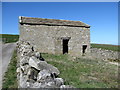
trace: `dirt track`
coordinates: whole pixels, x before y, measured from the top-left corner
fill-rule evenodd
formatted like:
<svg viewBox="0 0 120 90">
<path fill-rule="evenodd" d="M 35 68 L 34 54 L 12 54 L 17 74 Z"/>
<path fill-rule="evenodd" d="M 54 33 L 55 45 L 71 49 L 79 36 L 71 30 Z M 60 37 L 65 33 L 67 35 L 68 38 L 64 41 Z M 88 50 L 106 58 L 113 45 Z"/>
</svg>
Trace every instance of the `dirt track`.
<svg viewBox="0 0 120 90">
<path fill-rule="evenodd" d="M 0 49 L 0 58 L 1 56 L 0 61 L 0 69 L 3 69 L 1 70 L 0 71 L 0 90 L 2 86 L 2 79 L 4 75 L 7 70 L 8 65 L 10 62 L 11 58 L 13 54 L 14 49 L 15 51 L 16 44 L 14 43 L 9 43 L 7 44 L 2 44 L 2 47 Z M 1 54 L 1 52 L 2 52 L 2 53 Z"/>
</svg>

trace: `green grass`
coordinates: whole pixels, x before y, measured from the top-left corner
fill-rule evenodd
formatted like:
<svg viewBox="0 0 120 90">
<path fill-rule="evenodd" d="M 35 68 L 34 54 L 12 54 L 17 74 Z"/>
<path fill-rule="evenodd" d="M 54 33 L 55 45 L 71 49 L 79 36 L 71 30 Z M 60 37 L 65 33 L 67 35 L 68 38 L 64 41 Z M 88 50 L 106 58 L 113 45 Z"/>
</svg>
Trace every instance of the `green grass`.
<svg viewBox="0 0 120 90">
<path fill-rule="evenodd" d="M 42 54 L 42 55 L 46 60 L 49 63 L 55 66 L 60 70 L 60 74 L 59 77 L 63 78 L 65 80 L 65 84 L 67 85 L 71 85 L 78 88 L 117 88 L 118 83 L 117 82 L 118 77 L 117 75 L 118 71 L 118 67 L 114 65 L 108 63 L 107 61 L 95 60 L 86 59 L 78 58 L 75 60 L 71 59 L 73 58 L 67 55 L 58 55 L 46 54 Z"/>
<path fill-rule="evenodd" d="M 0 34 L 0 40 L 1 38 L 3 42 L 6 43 L 17 42 L 19 39 L 19 35 L 15 35 L 7 34 Z"/>
<path fill-rule="evenodd" d="M 17 86 L 17 76 L 16 72 L 17 66 L 16 68 L 17 60 L 17 54 L 16 50 L 15 50 L 10 63 L 8 67 L 7 73 L 6 71 L 3 81 L 3 85 L 2 88 L 17 88 L 18 84 Z"/>
<path fill-rule="evenodd" d="M 42 54 L 42 55 L 48 63 L 53 65 L 57 67 L 60 71 L 60 73 L 59 77 L 63 78 L 65 82 L 66 85 L 71 85 L 78 88 L 117 88 L 118 82 L 117 84 L 118 75 L 117 77 L 118 71 L 118 67 L 116 65 L 108 64 L 108 62 L 106 61 L 96 60 L 84 59 L 78 58 L 75 60 L 70 56 L 66 54 L 67 55 L 60 55 L 46 54 Z M 7 71 L 5 74 L 3 85 L 3 88 L 17 88 L 17 84 L 16 69 L 17 60 L 16 56 L 16 51 L 15 51 L 12 58 Z"/>
<path fill-rule="evenodd" d="M 75 60 L 71 57 L 67 55 L 60 55 L 46 54 L 42 54 L 42 55 L 48 63 L 49 63 L 55 66 L 59 69 L 61 73 L 60 73 L 59 77 L 63 78 L 65 80 L 65 84 L 68 85 L 73 85 L 74 87 L 81 88 L 116 88 L 118 84 L 117 82 L 118 76 L 117 77 L 118 71 L 118 67 L 116 65 L 108 64 L 108 62 L 107 61 L 95 60 L 86 59 L 78 58 Z M 16 50 L 13 55 L 12 59 L 9 65 L 7 72 L 6 71 L 3 83 L 3 88 L 17 88 L 16 66 L 17 62 L 16 56 Z M 120 51 L 120 50 L 118 50 L 118 46 L 114 45 L 98 44 L 91 44 L 91 47 L 94 48 L 100 48 L 109 50 L 118 51 Z M 3 34 L 1 35 L 0 33 L 0 38 L 7 38 L 5 42 L 6 43 L 14 42 L 18 41 L 19 35 L 13 35 Z"/>
<path fill-rule="evenodd" d="M 91 44 L 91 47 L 94 48 L 99 48 L 109 50 L 116 51 L 120 51 L 120 45 L 114 45 L 102 44 Z"/>
</svg>

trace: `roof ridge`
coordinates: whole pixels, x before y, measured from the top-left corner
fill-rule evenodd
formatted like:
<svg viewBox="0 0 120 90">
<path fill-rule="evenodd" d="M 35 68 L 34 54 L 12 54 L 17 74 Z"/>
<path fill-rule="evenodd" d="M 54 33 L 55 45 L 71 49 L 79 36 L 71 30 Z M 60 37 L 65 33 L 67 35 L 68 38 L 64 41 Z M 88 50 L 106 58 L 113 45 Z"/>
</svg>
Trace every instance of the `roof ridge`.
<svg viewBox="0 0 120 90">
<path fill-rule="evenodd" d="M 62 19 L 55 19 L 41 18 L 31 17 L 19 16 L 19 23 L 28 24 L 26 23 L 31 24 L 29 23 L 34 24 L 43 24 L 56 25 L 61 25 L 65 26 L 63 25 L 68 26 L 84 26 L 89 28 L 90 26 L 89 25 L 84 23 L 81 21 L 65 20 L 64 19 L 60 20 Z"/>
</svg>

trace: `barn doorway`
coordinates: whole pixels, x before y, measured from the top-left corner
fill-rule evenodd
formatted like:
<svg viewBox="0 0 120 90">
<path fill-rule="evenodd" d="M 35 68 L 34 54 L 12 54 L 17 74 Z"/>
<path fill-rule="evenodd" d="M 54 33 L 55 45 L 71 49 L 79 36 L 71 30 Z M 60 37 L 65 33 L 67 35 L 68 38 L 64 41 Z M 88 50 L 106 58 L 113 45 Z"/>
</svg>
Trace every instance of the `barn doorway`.
<svg viewBox="0 0 120 90">
<path fill-rule="evenodd" d="M 86 52 L 87 45 L 83 45 L 82 50 L 83 48 L 82 52 L 83 50 L 83 56 Z"/>
<path fill-rule="evenodd" d="M 63 39 L 63 54 L 68 53 L 68 43 L 69 39 Z"/>
</svg>

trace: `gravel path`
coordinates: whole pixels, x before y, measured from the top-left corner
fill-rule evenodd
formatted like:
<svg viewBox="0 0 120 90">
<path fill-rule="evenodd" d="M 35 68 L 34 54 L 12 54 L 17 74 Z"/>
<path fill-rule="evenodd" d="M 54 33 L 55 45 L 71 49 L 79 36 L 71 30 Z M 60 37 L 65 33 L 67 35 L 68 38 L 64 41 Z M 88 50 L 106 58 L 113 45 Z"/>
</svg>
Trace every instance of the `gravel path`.
<svg viewBox="0 0 120 90">
<path fill-rule="evenodd" d="M 14 49 L 15 51 L 16 44 L 14 43 L 10 43 L 6 44 L 2 44 L 2 46 L 0 48 L 0 69 L 3 69 L 1 70 L 0 71 L 0 90 L 1 90 L 2 84 L 2 79 L 4 75 L 7 70 L 8 65 L 10 62 L 10 60 L 12 56 Z"/>
</svg>

